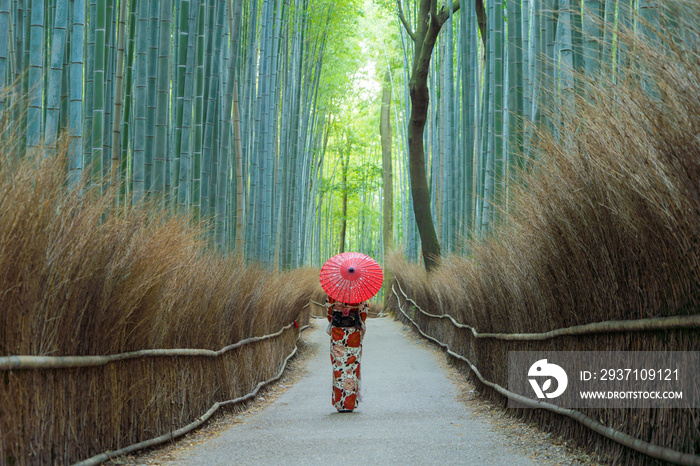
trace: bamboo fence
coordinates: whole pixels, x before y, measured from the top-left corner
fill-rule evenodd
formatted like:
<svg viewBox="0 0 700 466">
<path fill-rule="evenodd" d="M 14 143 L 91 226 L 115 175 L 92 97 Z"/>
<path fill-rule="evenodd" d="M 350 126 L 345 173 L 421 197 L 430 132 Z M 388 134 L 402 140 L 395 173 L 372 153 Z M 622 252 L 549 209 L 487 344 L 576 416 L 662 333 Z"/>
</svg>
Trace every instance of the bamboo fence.
<svg viewBox="0 0 700 466">
<path fill-rule="evenodd" d="M 87 367 L 102 366 L 113 362 L 136 358 L 155 357 L 195 356 L 216 357 L 248 344 L 277 337 L 297 323 L 292 322 L 274 333 L 258 337 L 250 337 L 216 351 L 203 349 L 150 349 L 104 356 L 67 356 L 59 357 L 27 355 L 23 356 L 8 356 L 0 357 L 0 370 L 35 369 L 61 369 Z"/>
<path fill-rule="evenodd" d="M 288 362 L 297 352 L 296 342 L 301 332 L 308 327 L 309 305 L 301 310 L 298 318 L 271 334 L 246 338 L 216 351 L 201 349 L 150 349 L 105 356 L 7 356 L 0 358 L 0 375 L 6 383 L 0 385 L 1 398 L 16 405 L 15 409 L 3 402 L 3 421 L 0 425 L 0 465 L 69 464 L 99 464 L 113 458 L 170 441 L 199 427 L 223 407 L 234 407 L 254 398 L 262 388 L 280 378 Z"/>
<path fill-rule="evenodd" d="M 623 332 L 636 332 L 656 330 L 694 329 L 700 328 L 700 315 L 664 317 L 624 321 L 609 321 L 569 327 L 541 333 L 480 333 L 474 327 L 458 322 L 448 314 L 435 315 L 424 310 L 404 292 L 398 279 L 395 279 L 391 289 L 396 301 L 396 307 L 400 312 L 402 317 L 412 324 L 422 336 L 443 348 L 448 355 L 466 364 L 480 382 L 504 397 L 515 400 L 529 407 L 546 410 L 560 416 L 571 418 L 592 431 L 623 446 L 652 458 L 674 464 L 700 466 L 700 456 L 653 444 L 640 439 L 597 421 L 580 411 L 561 407 L 542 401 L 530 399 L 508 390 L 497 383 L 486 379 L 478 368 L 466 357 L 454 351 L 450 345 L 427 333 L 421 327 L 415 318 L 415 311 L 431 319 L 448 319 L 455 328 L 469 329 L 474 338 L 508 341 L 537 341 L 551 339 L 563 336 L 576 336 Z M 411 316 L 401 303 L 402 300 L 411 306 Z M 478 352 L 477 346 L 472 346 L 472 351 Z M 662 427 L 673 428 L 672 423 Z M 432 333 L 441 333 L 434 328 Z M 442 331 L 443 335 L 450 333 Z M 396 290 L 397 286 L 401 296 Z"/>
<path fill-rule="evenodd" d="M 233 405 L 252 399 L 256 397 L 261 388 L 281 378 L 290 359 L 299 351 L 296 345 L 291 353 L 285 358 L 278 373 L 270 379 L 262 381 L 250 392 L 244 395 L 234 399 L 221 402 L 217 402 L 204 414 L 189 424 L 181 428 L 160 436 L 125 447 L 115 451 L 106 452 L 76 463 L 75 466 L 87 466 L 98 465 L 107 460 L 151 447 L 159 445 L 167 442 L 191 432 L 203 424 L 221 407 Z M 278 336 L 285 330 L 296 324 L 296 322 L 284 327 L 277 333 L 256 338 L 250 338 L 240 342 L 242 344 L 248 343 Z M 310 326 L 308 324 L 300 329 L 300 333 Z"/>
</svg>

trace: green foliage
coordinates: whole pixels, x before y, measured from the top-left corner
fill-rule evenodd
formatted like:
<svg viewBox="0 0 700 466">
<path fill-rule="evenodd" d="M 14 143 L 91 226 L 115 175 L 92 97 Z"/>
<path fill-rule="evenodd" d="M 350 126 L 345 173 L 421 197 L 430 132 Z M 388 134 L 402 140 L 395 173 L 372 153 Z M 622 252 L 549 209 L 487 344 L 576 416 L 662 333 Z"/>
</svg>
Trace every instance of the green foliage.
<svg viewBox="0 0 700 466">
<path fill-rule="evenodd" d="M 308 36 L 310 41 L 321 40 L 325 42 L 322 74 L 319 95 L 321 107 L 333 108 L 332 103 L 340 96 L 349 91 L 352 85 L 351 76 L 360 65 L 361 56 L 359 44 L 359 19 L 362 15 L 361 0 L 350 0 L 343 2 L 342 7 L 334 0 L 312 0 L 310 10 L 315 12 L 311 18 Z"/>
<path fill-rule="evenodd" d="M 328 139 L 323 161 L 323 178 L 318 185 L 325 204 L 323 223 L 331 223 L 332 233 L 327 236 L 332 241 L 336 241 L 339 235 L 344 196 L 347 196 L 347 218 L 346 250 L 368 248 L 364 252 L 380 254 L 382 168 L 379 130 L 381 83 L 388 63 L 395 67 L 399 66 L 398 40 L 395 18 L 389 8 L 368 0 L 343 5 L 343 15 L 332 18 L 345 30 L 333 32 L 338 38 L 327 52 L 338 54 L 324 61 L 324 74 L 319 99 L 326 112 L 332 115 L 332 122 L 327 123 Z M 331 251 L 336 247 L 332 244 L 325 247 Z"/>
</svg>

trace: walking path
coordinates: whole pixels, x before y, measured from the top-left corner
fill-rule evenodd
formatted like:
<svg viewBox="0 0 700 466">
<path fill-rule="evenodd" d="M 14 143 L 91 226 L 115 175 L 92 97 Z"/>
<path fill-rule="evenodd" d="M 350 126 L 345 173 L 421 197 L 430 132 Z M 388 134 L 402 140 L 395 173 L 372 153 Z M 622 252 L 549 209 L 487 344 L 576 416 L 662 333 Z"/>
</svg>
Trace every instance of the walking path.
<svg viewBox="0 0 700 466">
<path fill-rule="evenodd" d="M 269 406 L 203 443 L 178 455 L 171 465 L 230 465 L 263 464 L 267 465 L 334 464 L 349 462 L 356 464 L 450 464 L 535 465 L 534 461 L 507 448 L 501 434 L 485 421 L 477 418 L 467 405 L 457 400 L 458 391 L 436 353 L 414 342 L 401 332 L 401 324 L 389 318 L 368 319 L 361 366 L 362 376 L 362 401 L 353 413 L 337 413 L 331 403 L 331 375 L 328 336 L 325 332 L 325 321 L 317 320 L 303 335 L 318 351 L 307 361 L 306 374 Z"/>
</svg>

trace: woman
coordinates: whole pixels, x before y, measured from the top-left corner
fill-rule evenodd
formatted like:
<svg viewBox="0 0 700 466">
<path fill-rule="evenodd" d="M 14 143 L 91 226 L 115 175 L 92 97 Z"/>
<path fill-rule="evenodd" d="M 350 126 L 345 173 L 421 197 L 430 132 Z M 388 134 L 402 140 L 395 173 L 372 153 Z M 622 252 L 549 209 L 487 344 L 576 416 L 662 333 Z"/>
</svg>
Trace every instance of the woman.
<svg viewBox="0 0 700 466">
<path fill-rule="evenodd" d="M 348 304 L 337 301 L 329 296 L 326 302 L 328 323 L 328 332 L 331 336 L 331 346 L 330 351 L 333 373 L 332 396 L 332 403 L 339 412 L 353 412 L 360 399 L 360 365 L 362 353 L 362 342 L 366 328 L 365 323 L 369 306 L 367 301 L 355 304 Z"/>
</svg>

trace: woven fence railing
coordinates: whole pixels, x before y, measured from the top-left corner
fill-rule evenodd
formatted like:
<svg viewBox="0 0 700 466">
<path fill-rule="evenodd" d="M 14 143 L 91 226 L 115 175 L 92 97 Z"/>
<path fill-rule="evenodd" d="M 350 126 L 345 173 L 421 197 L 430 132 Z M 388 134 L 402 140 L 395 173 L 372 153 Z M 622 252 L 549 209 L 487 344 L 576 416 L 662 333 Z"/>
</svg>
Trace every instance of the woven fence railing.
<svg viewBox="0 0 700 466">
<path fill-rule="evenodd" d="M 204 349 L 181 348 L 167 349 L 148 349 L 103 356 L 50 356 L 30 355 L 4 356 L 0 357 L 0 372 L 58 370 L 84 368 L 103 366 L 121 361 L 138 359 L 172 357 L 196 357 L 217 358 L 234 350 L 250 344 L 280 337 L 287 331 L 299 326 L 296 320 L 282 327 L 276 332 L 265 335 L 247 338 L 226 346 L 216 351 Z M 206 412 L 185 426 L 165 434 L 112 451 L 108 451 L 76 463 L 80 465 L 96 465 L 116 457 L 158 445 L 172 440 L 193 431 L 207 421 L 219 408 L 240 403 L 255 398 L 261 389 L 267 385 L 281 378 L 289 361 L 297 352 L 298 348 L 295 343 L 294 348 L 284 359 L 278 372 L 272 377 L 259 383 L 252 391 L 242 396 L 229 400 L 214 403 Z M 309 326 L 305 325 L 299 329 L 299 336 Z"/>
<path fill-rule="evenodd" d="M 261 341 L 279 336 L 286 330 L 294 326 L 296 322 L 292 322 L 273 334 L 248 338 L 227 346 L 217 351 L 202 349 L 149 349 L 104 356 L 38 356 L 34 355 L 6 356 L 0 357 L 0 370 L 39 369 L 63 369 L 100 366 L 123 360 L 150 357 L 171 357 L 180 356 L 217 357 L 248 344 Z"/>
<path fill-rule="evenodd" d="M 209 410 L 201 416 L 189 424 L 181 428 L 160 436 L 122 448 L 118 450 L 105 452 L 74 464 L 74 466 L 89 466 L 98 465 L 113 458 L 158 445 L 173 440 L 186 434 L 196 429 L 204 423 L 220 408 L 228 405 L 232 405 L 252 399 L 256 397 L 261 388 L 281 378 L 289 361 L 298 352 L 298 347 L 295 345 L 294 349 L 286 356 L 278 373 L 270 379 L 261 382 L 249 393 L 240 397 L 230 400 L 214 403 Z M 251 343 L 275 337 L 280 335 L 286 330 L 294 326 L 297 322 L 294 322 L 282 328 L 279 332 L 261 337 L 255 337 L 242 340 L 235 344 L 238 347 Z M 234 345 L 229 345 L 221 350 L 217 351 L 217 356 L 233 349 Z M 299 329 L 300 333 L 310 326 L 306 325 Z M 189 353 L 190 356 L 198 356 L 201 354 Z M 161 354 L 154 354 L 160 357 Z"/>
<path fill-rule="evenodd" d="M 453 351 L 448 345 L 425 333 L 404 308 L 401 303 L 401 298 L 392 284 L 392 291 L 397 301 L 397 308 L 422 336 L 442 347 L 449 355 L 466 363 L 481 382 L 506 397 L 533 408 L 544 409 L 571 418 L 601 435 L 622 445 L 653 458 L 681 465 L 700 466 L 700 457 L 652 444 L 619 431 L 594 420 L 579 411 L 560 407 L 549 403 L 531 399 L 510 391 L 503 387 L 484 378 L 476 366 L 467 358 Z M 644 319 L 640 321 L 618 321 L 604 322 L 571 327 L 548 332 L 520 334 L 480 333 L 475 328 L 458 322 L 452 316 L 431 314 L 425 311 L 413 300 L 406 295 L 397 279 L 394 280 L 405 302 L 411 303 L 412 308 L 431 318 L 449 319 L 456 327 L 470 329 L 475 338 L 491 338 L 503 340 L 542 340 L 564 335 L 578 335 L 609 332 L 655 330 L 659 329 L 692 328 L 700 328 L 700 316 L 680 316 L 668 318 Z"/>
<path fill-rule="evenodd" d="M 470 330 L 474 338 L 488 338 L 509 341 L 534 341 L 551 339 L 555 337 L 617 332 L 634 332 L 670 329 L 685 329 L 700 328 L 700 315 L 662 317 L 623 321 L 605 321 L 582 325 L 568 327 L 540 333 L 483 333 L 469 325 L 458 322 L 451 316 L 447 314 L 438 315 L 429 313 L 419 307 L 417 303 L 406 295 L 399 282 L 394 280 L 406 301 L 412 303 L 424 316 L 450 320 L 456 327 Z M 396 291 L 392 290 L 396 296 Z"/>
</svg>

